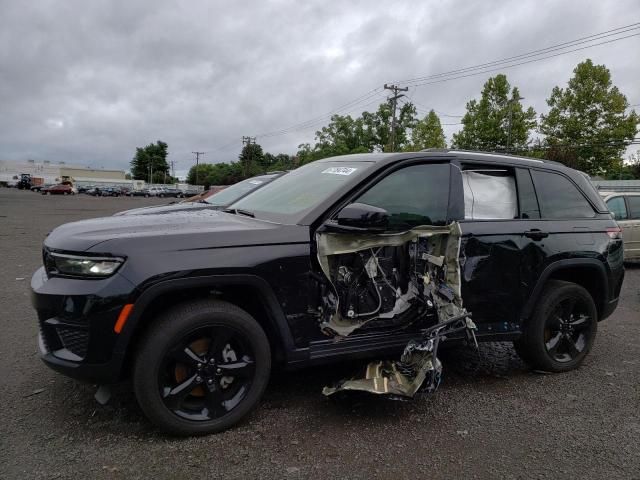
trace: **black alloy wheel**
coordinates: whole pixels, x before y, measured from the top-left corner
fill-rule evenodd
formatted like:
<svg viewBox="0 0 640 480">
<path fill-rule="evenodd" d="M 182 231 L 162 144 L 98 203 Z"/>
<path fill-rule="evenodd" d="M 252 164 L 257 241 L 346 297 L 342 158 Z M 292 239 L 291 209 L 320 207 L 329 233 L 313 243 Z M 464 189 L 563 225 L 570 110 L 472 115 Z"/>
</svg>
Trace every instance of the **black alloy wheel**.
<svg viewBox="0 0 640 480">
<path fill-rule="evenodd" d="M 598 312 L 592 297 L 586 289 L 574 283 L 556 280 L 548 281 L 531 318 L 524 323 L 522 336 L 514 344 L 516 351 L 524 360 L 535 368 L 547 371 L 560 372 L 572 370 L 580 365 L 592 347 L 597 331 Z"/>
<path fill-rule="evenodd" d="M 246 397 L 255 377 L 255 355 L 241 333 L 225 326 L 201 327 L 190 333 L 178 341 L 166 354 L 159 372 L 158 382 L 162 399 L 167 408 L 180 417 L 190 420 L 214 420 L 220 418 L 238 406 Z"/>
<path fill-rule="evenodd" d="M 568 297 L 558 303 L 547 319 L 545 327 L 545 346 L 549 355 L 556 361 L 560 363 L 571 362 L 581 355 L 588 346 L 592 323 L 596 321 L 590 315 L 589 306 L 579 299 L 574 297 Z"/>
<path fill-rule="evenodd" d="M 267 385 L 271 366 L 271 354 L 268 339 L 259 324 L 245 311 L 229 303 L 211 300 L 198 300 L 176 306 L 156 321 L 145 334 L 145 338 L 138 350 L 133 372 L 134 388 L 140 406 L 151 421 L 166 431 L 177 435 L 198 435 L 218 432 L 230 427 L 239 421 L 257 405 Z"/>
</svg>

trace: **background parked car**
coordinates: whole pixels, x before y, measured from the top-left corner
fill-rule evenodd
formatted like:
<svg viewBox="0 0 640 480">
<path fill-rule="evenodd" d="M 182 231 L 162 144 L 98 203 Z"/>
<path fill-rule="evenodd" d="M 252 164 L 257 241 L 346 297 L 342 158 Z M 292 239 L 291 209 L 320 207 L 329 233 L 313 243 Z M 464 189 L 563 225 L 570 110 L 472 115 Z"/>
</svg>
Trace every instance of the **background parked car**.
<svg viewBox="0 0 640 480">
<path fill-rule="evenodd" d="M 120 187 L 114 186 L 110 187 L 108 187 L 104 188 L 101 192 L 101 196 L 110 196 L 117 197 L 122 195 L 123 193 Z"/>
<path fill-rule="evenodd" d="M 75 194 L 73 188 L 69 185 L 58 184 L 60 185 L 54 185 L 50 187 L 42 189 L 41 192 L 44 195 L 71 195 Z"/>
<path fill-rule="evenodd" d="M 149 189 L 143 188 L 145 189 L 133 190 L 134 189 L 128 191 L 127 195 L 132 197 L 137 196 L 142 196 L 146 197 L 150 196 L 148 190 Z"/>
<path fill-rule="evenodd" d="M 287 172 L 276 172 L 250 178 L 237 183 L 231 186 L 217 189 L 214 193 L 207 197 L 199 195 L 187 199 L 177 203 L 173 202 L 167 205 L 160 205 L 138 208 L 116 213 L 115 215 L 129 215 L 160 214 L 184 211 L 193 211 L 199 209 L 205 209 L 222 210 L 241 198 L 262 187 L 285 174 Z"/>
<path fill-rule="evenodd" d="M 101 195 L 101 191 L 100 187 L 96 186 L 94 186 L 88 189 L 87 189 L 85 193 L 92 196 L 99 196 Z"/>
<path fill-rule="evenodd" d="M 201 193 L 199 191 L 195 189 L 184 188 L 179 190 L 178 191 L 177 197 L 180 198 L 187 198 L 195 196 Z"/>
<path fill-rule="evenodd" d="M 41 192 L 43 189 L 48 188 L 54 185 L 55 184 L 45 184 L 41 185 L 35 185 L 31 187 L 31 191 L 36 192 Z"/>
<path fill-rule="evenodd" d="M 622 230 L 624 245 L 624 260 L 636 260 L 640 259 L 640 192 L 600 192 L 607 206 Z"/>
<path fill-rule="evenodd" d="M 169 196 L 168 192 L 166 191 L 168 190 L 163 187 L 151 187 L 147 189 L 147 194 L 144 196 L 151 196 L 164 197 Z"/>
</svg>

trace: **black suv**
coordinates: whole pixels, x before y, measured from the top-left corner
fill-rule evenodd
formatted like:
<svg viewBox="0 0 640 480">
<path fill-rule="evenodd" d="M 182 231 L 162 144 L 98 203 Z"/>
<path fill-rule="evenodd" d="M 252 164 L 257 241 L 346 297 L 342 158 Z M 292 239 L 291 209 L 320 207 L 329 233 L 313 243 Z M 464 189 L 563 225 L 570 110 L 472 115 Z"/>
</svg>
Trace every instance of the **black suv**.
<svg viewBox="0 0 640 480">
<path fill-rule="evenodd" d="M 414 382 L 412 394 L 426 374 L 404 357 L 434 349 L 434 330 L 463 317 L 479 341 L 513 341 L 519 354 L 535 368 L 561 373 L 579 366 L 591 348 L 598 323 L 616 308 L 623 277 L 623 247 L 618 226 L 585 175 L 554 162 L 464 151 L 426 151 L 417 153 L 352 155 L 325 159 L 300 167 L 223 210 L 182 211 L 171 214 L 99 218 L 66 224 L 51 231 L 43 245 L 44 266 L 32 276 L 33 302 L 39 318 L 41 357 L 47 365 L 67 375 L 104 386 L 131 375 L 138 403 L 150 419 L 165 430 L 183 435 L 216 432 L 233 425 L 255 407 L 266 388 L 272 364 L 294 368 L 346 359 L 395 355 L 403 351 L 403 365 L 377 363 L 378 374 L 386 369 Z M 435 355 L 418 366 L 440 366 Z"/>
</svg>

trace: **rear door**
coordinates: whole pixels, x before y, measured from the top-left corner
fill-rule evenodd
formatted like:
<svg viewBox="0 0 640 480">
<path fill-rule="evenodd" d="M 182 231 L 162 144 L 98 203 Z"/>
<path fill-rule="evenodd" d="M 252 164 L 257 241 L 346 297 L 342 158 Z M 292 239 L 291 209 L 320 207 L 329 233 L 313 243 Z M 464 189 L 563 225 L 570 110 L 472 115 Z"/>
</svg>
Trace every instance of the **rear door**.
<svg viewBox="0 0 640 480">
<path fill-rule="evenodd" d="M 640 195 L 625 195 L 628 212 L 627 228 L 624 233 L 625 251 L 625 258 L 640 258 Z M 627 240 L 627 230 L 629 234 L 630 241 Z"/>
<path fill-rule="evenodd" d="M 526 292 L 533 287 L 534 271 L 538 270 L 544 261 L 544 255 L 541 251 L 545 236 L 533 222 L 540 220 L 540 212 L 529 169 L 506 165 L 486 165 L 460 160 L 464 200 L 464 218 L 460 223 L 462 234 L 459 258 L 462 280 L 462 295 L 465 307 L 471 312 L 481 334 L 503 334 L 519 330 L 520 313 L 527 298 Z"/>
<path fill-rule="evenodd" d="M 621 194 L 608 198 L 606 202 L 607 207 L 614 217 L 614 218 L 623 231 L 624 251 L 625 258 L 632 258 L 639 255 L 637 244 L 638 238 L 634 239 L 634 235 L 640 235 L 640 230 L 634 231 L 634 222 L 640 225 L 640 220 L 631 220 L 624 195 Z"/>
</svg>

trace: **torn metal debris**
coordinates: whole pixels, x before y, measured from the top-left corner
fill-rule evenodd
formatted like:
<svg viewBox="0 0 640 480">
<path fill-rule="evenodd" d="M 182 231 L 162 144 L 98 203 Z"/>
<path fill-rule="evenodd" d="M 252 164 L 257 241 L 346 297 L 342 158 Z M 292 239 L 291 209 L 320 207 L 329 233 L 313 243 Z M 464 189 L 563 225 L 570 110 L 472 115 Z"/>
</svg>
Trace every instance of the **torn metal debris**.
<svg viewBox="0 0 640 480">
<path fill-rule="evenodd" d="M 364 391 L 375 394 L 385 394 L 412 399 L 419 390 L 425 393 L 433 393 L 439 386 L 441 377 L 442 365 L 437 356 L 438 347 L 441 340 L 445 339 L 447 335 L 455 335 L 463 333 L 476 344 L 474 331 L 476 327 L 470 318 L 470 314 L 466 312 L 443 323 L 434 326 L 424 331 L 421 340 L 413 340 L 408 343 L 399 361 L 377 361 L 369 363 L 366 368 L 363 378 L 355 378 L 341 381 L 335 387 L 326 387 L 322 390 L 324 395 L 329 396 L 340 391 Z"/>
</svg>

